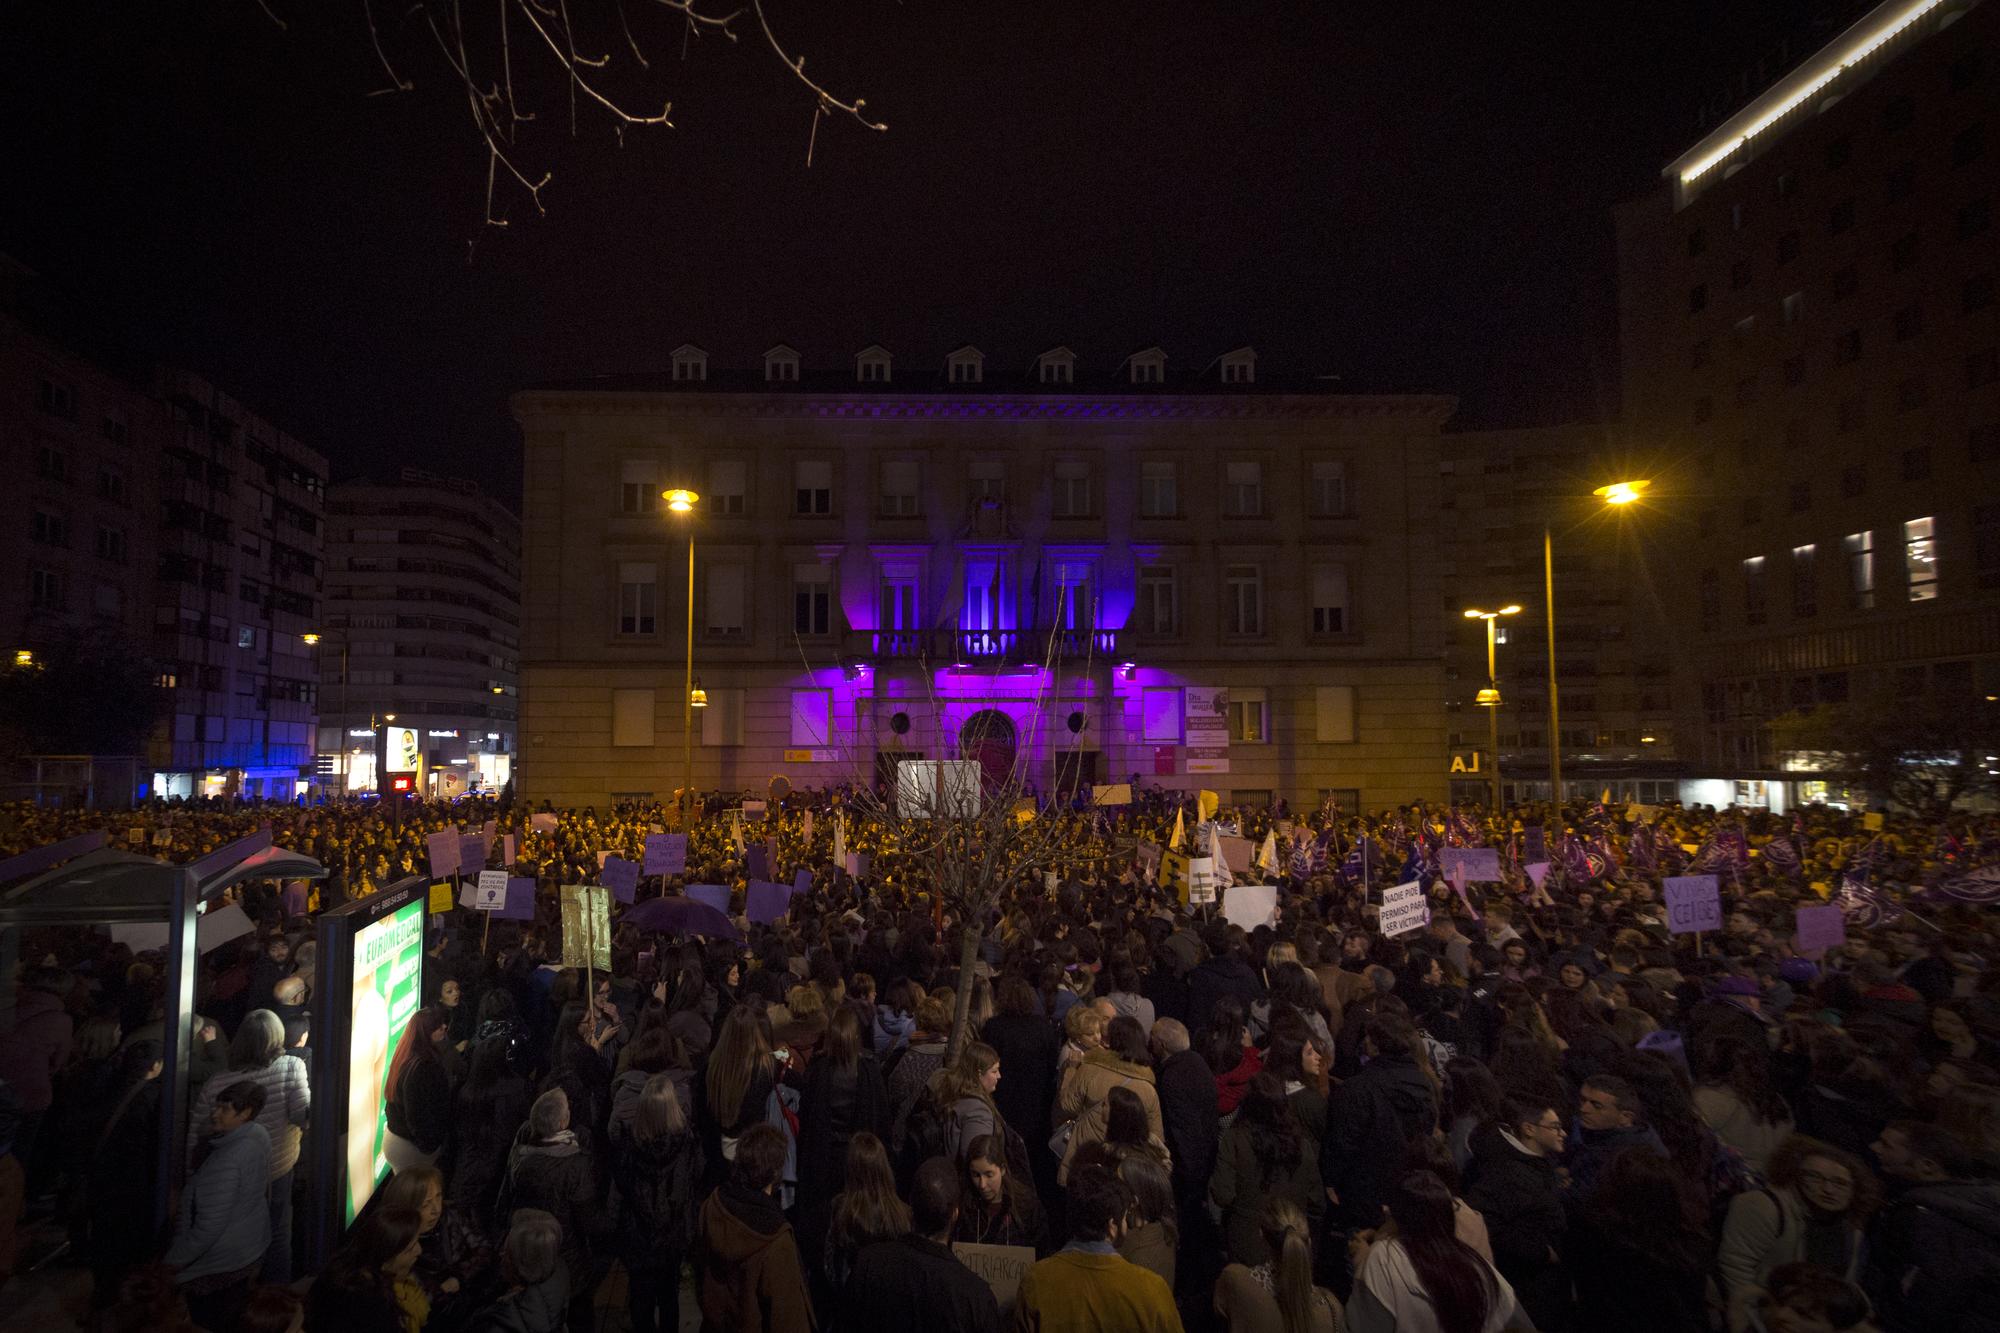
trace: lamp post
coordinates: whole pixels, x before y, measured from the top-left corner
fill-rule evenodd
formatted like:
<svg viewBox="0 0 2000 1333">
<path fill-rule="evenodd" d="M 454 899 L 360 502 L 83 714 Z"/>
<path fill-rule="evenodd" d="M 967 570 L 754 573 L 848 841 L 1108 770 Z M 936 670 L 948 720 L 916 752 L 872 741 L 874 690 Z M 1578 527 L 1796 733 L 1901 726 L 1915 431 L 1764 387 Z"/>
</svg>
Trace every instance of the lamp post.
<svg viewBox="0 0 2000 1333">
<path fill-rule="evenodd" d="M 1488 759 L 1492 788 L 1492 812 L 1497 818 L 1503 809 L 1503 799 L 1498 744 L 1498 712 L 1502 702 L 1497 680 L 1496 657 L 1496 623 L 1498 618 L 1517 614 L 1523 609 L 1516 603 L 1495 610 L 1468 609 L 1463 613 L 1465 618 L 1483 620 L 1485 630 L 1488 677 L 1488 687 L 1479 691 L 1475 702 L 1489 710 L 1489 742 Z"/>
<path fill-rule="evenodd" d="M 669 512 L 687 519 L 688 537 L 687 583 L 686 588 L 682 798 L 676 804 L 677 813 L 687 810 L 682 827 L 691 831 L 693 794 L 692 785 L 692 732 L 695 703 L 695 686 L 692 669 L 693 653 L 693 609 L 695 586 L 695 547 L 692 515 L 700 497 L 696 492 L 681 487 L 662 491 L 662 498 Z M 705 694 L 701 703 L 706 704 Z"/>
<path fill-rule="evenodd" d="M 1548 713 L 1551 801 L 1558 810 L 1561 806 L 1561 751 L 1556 656 L 1556 642 L 1552 542 L 1552 529 L 1545 524 L 1544 540 L 1545 606 L 1548 656 L 1547 669 Z M 1632 480 L 1612 483 L 1595 489 L 1592 494 L 1613 508 L 1621 508 L 1638 501 L 1652 484 L 1650 480 Z"/>
</svg>

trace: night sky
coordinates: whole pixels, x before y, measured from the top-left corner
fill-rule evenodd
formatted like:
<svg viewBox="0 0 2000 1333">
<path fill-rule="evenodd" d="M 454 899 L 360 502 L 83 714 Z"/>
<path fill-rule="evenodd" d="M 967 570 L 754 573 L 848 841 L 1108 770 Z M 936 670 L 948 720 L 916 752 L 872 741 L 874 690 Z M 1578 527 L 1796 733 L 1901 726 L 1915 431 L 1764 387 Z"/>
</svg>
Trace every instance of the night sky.
<svg viewBox="0 0 2000 1333">
<path fill-rule="evenodd" d="M 628 129 L 622 149 L 603 115 L 584 110 L 571 140 L 565 81 L 515 29 L 516 94 L 540 119 L 524 131 L 519 160 L 554 173 L 541 219 L 517 190 L 498 196 L 510 228 L 482 229 L 485 154 L 428 30 L 390 27 L 390 53 L 417 91 L 384 97 L 358 0 L 268 0 L 290 28 L 278 30 L 251 0 L 11 5 L 0 47 L 0 246 L 69 296 L 77 325 L 198 370 L 332 457 L 336 478 L 416 462 L 518 494 L 518 452 L 505 394 L 535 380 L 606 371 L 663 370 L 672 347 L 692 340 L 721 365 L 748 365 L 777 340 L 824 366 L 873 341 L 924 367 L 965 341 L 1012 367 L 1061 342 L 1099 366 L 1157 341 L 1181 367 L 1247 341 L 1272 366 L 1339 374 L 1351 388 L 1458 392 L 1465 426 L 1602 419 L 1617 410 L 1611 205 L 1644 189 L 1696 135 L 1699 106 L 1781 39 L 1833 5 L 1791 0 L 1486 4 L 1462 0 L 1180 4 L 767 0 L 779 36 L 835 94 L 864 96 L 889 133 L 828 119 L 805 166 L 813 103 L 746 23 L 735 45 L 711 36 L 688 46 L 645 0 L 624 0 L 653 70 L 635 71 L 608 0 L 569 0 L 581 28 L 644 82 L 606 79 L 644 106 L 672 97 L 676 129 Z"/>
</svg>

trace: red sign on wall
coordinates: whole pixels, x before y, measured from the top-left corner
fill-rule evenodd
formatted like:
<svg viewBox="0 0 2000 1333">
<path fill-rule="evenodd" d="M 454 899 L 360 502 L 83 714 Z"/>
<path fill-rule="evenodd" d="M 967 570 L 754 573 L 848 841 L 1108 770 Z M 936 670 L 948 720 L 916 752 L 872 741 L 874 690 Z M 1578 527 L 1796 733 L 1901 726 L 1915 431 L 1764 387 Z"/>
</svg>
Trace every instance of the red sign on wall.
<svg viewBox="0 0 2000 1333">
<path fill-rule="evenodd" d="M 1176 757 L 1176 747 L 1171 745 L 1155 746 L 1154 759 L 1154 772 L 1156 776 L 1174 776 L 1177 770 Z"/>
</svg>

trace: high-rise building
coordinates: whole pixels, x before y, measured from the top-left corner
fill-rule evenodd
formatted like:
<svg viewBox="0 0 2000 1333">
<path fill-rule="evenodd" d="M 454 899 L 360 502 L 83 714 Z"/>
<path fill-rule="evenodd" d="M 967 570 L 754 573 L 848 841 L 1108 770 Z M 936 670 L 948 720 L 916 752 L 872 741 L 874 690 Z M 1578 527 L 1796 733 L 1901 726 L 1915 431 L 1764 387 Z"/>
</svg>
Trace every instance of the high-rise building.
<svg viewBox="0 0 2000 1333">
<path fill-rule="evenodd" d="M 422 793 L 443 798 L 469 790 L 499 790 L 511 780 L 520 639 L 520 524 L 512 513 L 473 482 L 405 468 L 395 480 L 360 480 L 336 484 L 329 495 L 325 627 L 317 643 L 324 689 L 320 718 L 319 763 L 321 782 L 333 790 L 377 790 L 379 741 L 389 726 L 417 734 Z"/>
<path fill-rule="evenodd" d="M 159 378 L 168 431 L 156 458 L 161 507 L 153 645 L 171 701 L 168 721 L 155 756 L 154 790 L 161 795 L 230 795 L 290 799 L 311 772 L 319 673 L 305 636 L 318 628 L 326 458 L 276 427 L 192 372 L 167 370 Z"/>
<path fill-rule="evenodd" d="M 1446 793 L 1438 554 L 1420 523 L 1437 508 L 1439 433 L 1452 399 L 1336 393 L 1314 378 L 1277 382 L 1245 347 L 1170 376 L 1165 352 L 1149 347 L 1093 379 L 1066 347 L 1041 353 L 1017 376 L 968 346 L 917 373 L 874 346 L 834 372 L 805 372 L 793 348 L 772 347 L 758 372 L 715 371 L 692 345 L 672 353 L 670 372 L 523 390 L 513 401 L 525 437 L 525 593 L 519 790 L 531 799 L 584 804 L 667 794 L 682 785 L 684 739 L 690 739 L 696 787 L 760 791 L 779 773 L 800 787 L 871 779 L 908 757 L 977 757 L 991 769 L 1021 761 L 1040 792 L 1131 780 L 1222 791 L 1236 801 L 1382 805 Z M 690 622 L 702 708 L 689 737 L 683 691 Z M 661 491 L 681 486 L 702 496 L 688 519 L 662 508 Z"/>
<path fill-rule="evenodd" d="M 1975 0 L 1892 0 L 1874 7 L 1668 164 L 1663 187 L 1622 209 L 1619 217 L 1625 428 L 1683 463 L 1655 488 L 1679 535 L 1664 586 L 1675 631 L 1677 745 L 1682 756 L 1720 780 L 1712 797 L 1760 804 L 1838 796 L 1802 757 L 1780 752 L 1768 723 L 1792 711 L 1887 691 L 1978 700 L 2000 694 L 2000 307 L 1996 302 L 1995 180 L 2000 160 L 2000 6 Z"/>
<path fill-rule="evenodd" d="M 1657 595 L 1628 522 L 1591 496 L 1597 486 L 1624 479 L 1603 474 L 1607 432 L 1593 425 L 1445 433 L 1440 439 L 1443 509 L 1436 526 L 1444 560 L 1442 615 L 1445 628 L 1447 744 L 1454 758 L 1453 798 L 1484 801 L 1491 799 L 1490 717 L 1479 696 L 1488 686 L 1485 624 L 1467 610 L 1495 612 L 1499 762 L 1507 801 L 1546 799 L 1550 783 L 1545 538 L 1555 586 L 1558 719 L 1565 796 L 1571 799 L 1602 794 L 1647 803 L 1679 798 L 1683 767 L 1674 760 L 1670 661 L 1659 645 Z"/>
</svg>

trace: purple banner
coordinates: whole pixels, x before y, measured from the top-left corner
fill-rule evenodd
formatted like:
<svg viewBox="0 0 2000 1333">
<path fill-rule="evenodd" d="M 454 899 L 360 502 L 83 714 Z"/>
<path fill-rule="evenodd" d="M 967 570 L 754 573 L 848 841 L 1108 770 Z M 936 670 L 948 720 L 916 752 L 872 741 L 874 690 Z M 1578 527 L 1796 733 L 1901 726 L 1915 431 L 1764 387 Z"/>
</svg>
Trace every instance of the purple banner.
<svg viewBox="0 0 2000 1333">
<path fill-rule="evenodd" d="M 611 890 L 614 900 L 622 904 L 630 904 L 635 901 L 637 886 L 641 871 L 638 864 L 618 856 L 611 856 L 606 859 L 600 870 L 599 882 Z"/>
<path fill-rule="evenodd" d="M 460 844 L 459 867 L 460 873 L 464 875 L 475 875 L 485 867 L 489 843 L 483 834 L 467 834 L 462 837 Z"/>
<path fill-rule="evenodd" d="M 788 908 L 792 891 L 790 886 L 763 880 L 754 880 L 749 885 L 746 897 L 746 915 L 751 922 L 766 924 L 776 921 Z"/>
<path fill-rule="evenodd" d="M 535 919 L 535 896 L 536 882 L 533 877 L 508 877 L 505 907 L 491 914 L 499 919 L 508 920 L 531 921 Z"/>
<path fill-rule="evenodd" d="M 646 836 L 644 846 L 643 873 L 650 875 L 680 875 L 686 872 L 687 839 L 684 834 L 659 833 Z"/>
<path fill-rule="evenodd" d="M 698 884 L 685 887 L 685 896 L 694 901 L 709 905 L 725 915 L 729 914 L 731 895 L 730 888 L 722 885 Z"/>
<path fill-rule="evenodd" d="M 790 890 L 795 895 L 811 894 L 814 884 L 814 876 L 810 869 L 801 868 L 796 874 Z"/>
<path fill-rule="evenodd" d="M 761 842 L 748 844 L 746 851 L 746 873 L 748 878 L 754 881 L 768 879 L 770 872 L 769 858 L 766 846 Z"/>
</svg>

